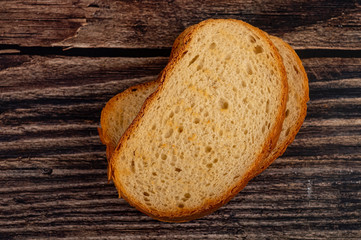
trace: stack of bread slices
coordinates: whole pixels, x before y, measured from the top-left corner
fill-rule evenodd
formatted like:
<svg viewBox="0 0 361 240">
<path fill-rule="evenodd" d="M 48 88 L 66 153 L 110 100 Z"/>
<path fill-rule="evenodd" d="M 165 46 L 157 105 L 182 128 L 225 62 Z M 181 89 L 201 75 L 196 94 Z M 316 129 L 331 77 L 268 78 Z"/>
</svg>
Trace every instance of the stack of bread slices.
<svg viewBox="0 0 361 240">
<path fill-rule="evenodd" d="M 155 81 L 133 86 L 109 100 L 101 114 L 100 138 L 107 147 L 108 169 L 108 176 L 114 183 L 121 197 L 139 210 L 152 217 L 162 221 L 177 222 L 188 221 L 213 212 L 231 199 L 254 177 L 265 169 L 278 157 L 282 155 L 299 130 L 306 115 L 308 96 L 308 79 L 299 57 L 291 47 L 281 39 L 269 35 L 259 29 L 239 20 L 225 19 L 214 20 L 210 19 L 189 27 L 175 41 L 168 64 Z"/>
</svg>

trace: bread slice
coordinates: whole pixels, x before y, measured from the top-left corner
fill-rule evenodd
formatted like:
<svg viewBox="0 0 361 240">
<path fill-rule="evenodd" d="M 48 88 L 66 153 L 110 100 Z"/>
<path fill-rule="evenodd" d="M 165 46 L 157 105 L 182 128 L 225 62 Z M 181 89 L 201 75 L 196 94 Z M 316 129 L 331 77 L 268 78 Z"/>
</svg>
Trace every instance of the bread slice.
<svg viewBox="0 0 361 240">
<path fill-rule="evenodd" d="M 299 130 L 305 118 L 307 110 L 307 102 L 309 98 L 308 78 L 301 61 L 291 46 L 279 38 L 270 35 L 270 38 L 277 48 L 282 58 L 286 69 L 288 81 L 288 99 L 286 107 L 286 114 L 281 133 L 276 146 L 273 150 L 260 164 L 260 169 L 255 173 L 257 174 L 261 172 L 265 169 L 278 157 L 284 153 L 287 147 L 291 144 Z M 107 159 L 109 160 L 111 155 L 117 144 L 121 136 L 131 123 L 138 113 L 145 100 L 159 85 L 159 81 L 153 81 L 148 83 L 140 84 L 125 91 L 115 96 L 107 103 L 102 112 L 101 119 L 101 129 L 103 136 L 107 141 L 102 140 L 107 147 Z M 193 25 L 181 33 L 174 43 L 170 59 L 172 58 L 179 46 L 179 44 L 186 34 L 190 31 Z M 121 114 L 117 114 L 118 110 L 120 113 L 127 112 L 126 118 Z"/>
<path fill-rule="evenodd" d="M 136 116 L 140 109 L 143 103 L 148 96 L 155 91 L 159 84 L 159 83 L 155 81 L 145 83 L 135 86 L 131 87 L 124 91 L 118 94 L 109 100 L 106 105 L 103 109 L 101 113 L 101 121 L 100 119 L 101 128 L 98 128 L 98 132 L 102 143 L 106 145 L 106 154 L 108 161 L 108 180 L 110 180 L 110 171 L 111 171 L 109 162 L 112 155 L 121 137 L 125 131 L 129 126 Z"/>
<path fill-rule="evenodd" d="M 288 95 L 285 114 L 285 121 L 284 119 L 282 130 L 276 146 L 268 156 L 261 161 L 259 170 L 256 174 L 260 173 L 268 167 L 273 161 L 284 153 L 286 149 L 293 141 L 301 127 L 306 116 L 307 110 L 307 103 L 309 100 L 309 91 L 307 75 L 300 59 L 291 46 L 278 37 L 270 36 L 270 38 L 278 50 L 283 60 L 287 75 L 288 83 Z"/>
<path fill-rule="evenodd" d="M 157 219 L 165 221 L 186 221 L 202 216 L 213 211 L 228 201 L 247 184 L 259 163 L 274 147 L 279 135 L 284 117 L 287 94 L 287 83 L 285 70 L 279 53 L 265 34 L 261 31 L 241 21 L 233 20 L 207 20 L 197 25 L 184 40 L 178 54 L 172 59 L 163 72 L 160 86 L 144 103 L 138 115 L 123 135 L 111 159 L 111 175 L 120 195 L 139 210 Z"/>
</svg>

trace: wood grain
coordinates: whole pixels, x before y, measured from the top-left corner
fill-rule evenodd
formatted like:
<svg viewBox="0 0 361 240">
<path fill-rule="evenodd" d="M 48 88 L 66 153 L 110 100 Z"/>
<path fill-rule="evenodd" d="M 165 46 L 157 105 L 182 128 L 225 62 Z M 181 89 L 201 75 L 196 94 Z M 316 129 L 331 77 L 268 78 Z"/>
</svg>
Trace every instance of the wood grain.
<svg viewBox="0 0 361 240">
<path fill-rule="evenodd" d="M 360 49 L 361 4 L 356 0 L 338 1 L 334 0 L 308 1 L 268 1 L 235 0 L 227 1 L 159 1 L 146 1 L 68 0 L 64 1 L 46 0 L 39 1 L 31 0 L 12 0 L 3 2 L 0 7 L 0 44 L 7 44 L 23 46 L 53 46 L 91 48 L 167 48 L 171 47 L 176 37 L 187 27 L 209 18 L 233 18 L 243 20 L 285 40 L 298 49 L 311 49 L 315 48 L 330 49 Z"/>
<path fill-rule="evenodd" d="M 354 0 L 350 1 L 305 1 L 261 1 L 257 2 L 248 0 L 240 1 L 236 0 L 228 1 L 191 1 L 187 2 L 181 1 L 124 1 L 120 2 L 97 0 L 93 4 L 99 6 L 99 10 L 87 22 L 88 24 L 80 28 L 76 36 L 54 45 L 60 46 L 83 47 L 107 47 L 130 48 L 158 48 L 171 47 L 175 38 L 187 27 L 209 18 L 231 18 L 243 20 L 273 35 L 281 37 L 297 49 L 317 48 L 338 49 L 361 49 L 360 41 L 361 37 L 360 29 L 361 23 L 361 5 Z"/>
<path fill-rule="evenodd" d="M 0 3 L 0 44 L 18 45 L 25 46 L 51 46 L 52 43 L 64 40 L 74 35 L 80 26 L 86 24 L 86 18 L 91 16 L 96 10 L 90 6 L 92 0 L 65 0 L 61 1 L 51 0 L 7 0 Z"/>
<path fill-rule="evenodd" d="M 0 57 L 0 130 L 0 239 L 92 238 L 97 239 L 226 239 L 268 239 L 287 238 L 298 239 L 361 238 L 361 232 L 361 91 L 361 58 L 314 58 L 302 59 L 310 80 L 310 99 L 307 118 L 296 139 L 283 155 L 269 168 L 250 182 L 247 187 L 229 203 L 213 214 L 194 221 L 179 224 L 161 223 L 142 214 L 117 197 L 116 188 L 111 184 L 107 184 L 105 148 L 100 142 L 96 128 L 99 122 L 100 112 L 107 100 L 130 85 L 155 79 L 168 60 L 164 57 L 144 58 L 127 58 L 6 55 Z"/>
</svg>

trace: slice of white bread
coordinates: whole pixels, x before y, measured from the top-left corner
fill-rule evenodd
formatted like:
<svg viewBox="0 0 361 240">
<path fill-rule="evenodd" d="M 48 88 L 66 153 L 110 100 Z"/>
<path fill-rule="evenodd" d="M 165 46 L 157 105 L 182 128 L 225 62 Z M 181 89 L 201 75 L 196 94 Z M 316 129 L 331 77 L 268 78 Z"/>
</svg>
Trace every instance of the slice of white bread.
<svg viewBox="0 0 361 240">
<path fill-rule="evenodd" d="M 285 119 L 283 123 L 282 130 L 276 146 L 268 156 L 261 161 L 259 170 L 256 175 L 260 173 L 268 167 L 273 161 L 284 153 L 286 149 L 293 141 L 301 127 L 306 116 L 307 110 L 307 103 L 309 100 L 309 91 L 307 75 L 300 59 L 291 46 L 278 37 L 270 36 L 270 38 L 278 50 L 283 60 L 287 75 L 288 81 L 288 95 L 285 114 Z"/>
<path fill-rule="evenodd" d="M 122 137 L 111 159 L 111 175 L 120 195 L 139 210 L 157 219 L 165 221 L 185 221 L 202 216 L 213 211 L 228 201 L 243 188 L 253 175 L 259 163 L 275 147 L 283 123 L 287 94 L 287 82 L 285 70 L 280 56 L 274 45 L 263 32 L 241 21 L 233 20 L 208 20 L 199 24 L 185 37 L 180 50 L 171 60 L 163 72 L 160 86 L 144 103 L 139 113 Z"/>
<path fill-rule="evenodd" d="M 270 154 L 261 161 L 260 168 L 257 173 L 261 172 L 265 169 L 278 157 L 284 153 L 289 144 L 291 144 L 299 130 L 305 118 L 307 109 L 307 102 L 309 98 L 308 78 L 301 61 L 293 49 L 285 42 L 281 39 L 270 35 L 270 38 L 277 48 L 283 60 L 286 69 L 288 81 L 288 99 L 286 107 L 286 113 L 282 128 L 282 131 L 275 147 Z M 138 113 L 145 100 L 159 85 L 158 80 L 146 83 L 137 85 L 115 96 L 107 103 L 102 112 L 101 119 L 101 130 L 104 139 L 102 141 L 107 147 L 107 159 L 110 159 L 111 154 L 115 148 L 121 136 L 132 122 Z M 173 56 L 181 40 L 192 26 L 184 31 L 177 39 L 172 50 L 171 57 Z M 126 117 L 123 117 L 123 112 L 127 112 Z"/>
<path fill-rule="evenodd" d="M 145 83 L 135 86 L 131 87 L 124 91 L 118 94 L 109 100 L 106 105 L 103 109 L 101 113 L 101 121 L 100 119 L 101 128 L 98 128 L 98 132 L 102 143 L 106 145 L 106 154 L 108 161 L 108 180 L 110 180 L 110 168 L 109 161 L 121 137 L 125 131 L 129 126 L 136 116 L 145 100 L 149 95 L 155 91 L 159 84 L 159 83 L 155 81 Z"/>
</svg>

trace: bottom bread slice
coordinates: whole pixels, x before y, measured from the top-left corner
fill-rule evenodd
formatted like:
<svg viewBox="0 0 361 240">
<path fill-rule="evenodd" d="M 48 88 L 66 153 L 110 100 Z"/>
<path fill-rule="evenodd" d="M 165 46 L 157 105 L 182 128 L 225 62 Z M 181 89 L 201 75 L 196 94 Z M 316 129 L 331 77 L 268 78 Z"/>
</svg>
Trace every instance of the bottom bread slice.
<svg viewBox="0 0 361 240">
<path fill-rule="evenodd" d="M 276 146 L 268 156 L 262 160 L 259 169 L 256 174 L 260 173 L 265 169 L 278 157 L 283 154 L 287 147 L 291 144 L 299 130 L 305 118 L 307 110 L 307 102 L 309 98 L 308 78 L 301 61 L 291 46 L 279 38 L 272 36 L 270 38 L 277 48 L 283 60 L 286 69 L 288 82 L 288 98 L 286 108 L 285 120 L 284 120 L 281 133 Z M 99 131 L 103 144 L 107 146 L 107 159 L 109 160 L 122 135 L 132 122 L 137 115 L 146 98 L 155 91 L 159 84 L 159 81 L 152 81 L 131 87 L 111 98 L 103 109 L 101 116 L 101 127 Z"/>
<path fill-rule="evenodd" d="M 140 112 L 121 138 L 111 160 L 111 176 L 121 196 L 138 209 L 155 218 L 166 221 L 184 221 L 196 218 L 213 211 L 228 201 L 245 186 L 250 179 L 257 165 L 274 147 L 279 136 L 284 116 L 287 93 L 287 83 L 285 71 L 280 55 L 266 35 L 257 29 L 240 21 L 224 20 L 214 20 L 204 22 L 196 27 L 192 32 L 177 56 L 170 61 L 165 70 L 159 87 L 144 103 Z"/>
<path fill-rule="evenodd" d="M 111 168 L 109 162 L 112 155 L 122 135 L 132 122 L 138 113 L 146 98 L 156 90 L 159 85 L 159 81 L 152 81 L 133 86 L 111 98 L 107 103 L 103 109 L 101 113 L 101 118 L 100 122 L 101 126 L 98 130 L 99 135 L 102 142 L 106 147 L 106 155 L 108 162 L 108 180 L 110 180 L 111 175 L 110 174 Z"/>
</svg>

